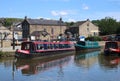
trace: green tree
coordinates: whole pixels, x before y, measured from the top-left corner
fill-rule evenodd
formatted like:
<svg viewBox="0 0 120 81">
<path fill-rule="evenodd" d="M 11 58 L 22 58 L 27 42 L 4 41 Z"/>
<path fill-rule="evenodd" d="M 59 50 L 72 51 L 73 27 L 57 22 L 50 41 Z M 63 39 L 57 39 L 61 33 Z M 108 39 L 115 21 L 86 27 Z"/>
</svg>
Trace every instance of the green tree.
<svg viewBox="0 0 120 81">
<path fill-rule="evenodd" d="M 74 22 L 65 22 L 68 27 L 69 27 L 75 24 Z"/>
<path fill-rule="evenodd" d="M 120 34 L 120 22 L 118 22 L 118 27 L 116 33 L 116 34 Z"/>
<path fill-rule="evenodd" d="M 100 31 L 100 35 L 106 35 L 111 34 L 115 34 L 118 28 L 118 22 L 114 19 L 110 17 L 104 17 L 106 18 L 99 20 L 97 20 L 91 21 L 98 26 Z"/>
<path fill-rule="evenodd" d="M 9 26 L 13 25 L 13 23 L 21 22 L 23 19 L 17 18 L 5 18 L 4 21 L 3 26 L 7 27 L 11 27 Z"/>
</svg>

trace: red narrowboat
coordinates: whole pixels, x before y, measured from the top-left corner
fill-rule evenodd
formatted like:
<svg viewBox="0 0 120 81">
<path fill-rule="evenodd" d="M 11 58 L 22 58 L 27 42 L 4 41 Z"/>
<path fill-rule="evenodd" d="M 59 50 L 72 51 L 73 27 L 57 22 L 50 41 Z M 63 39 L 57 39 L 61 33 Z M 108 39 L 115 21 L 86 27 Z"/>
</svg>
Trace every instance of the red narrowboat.
<svg viewBox="0 0 120 81">
<path fill-rule="evenodd" d="M 105 43 L 104 53 L 105 55 L 114 54 L 120 54 L 120 41 L 109 41 Z"/>
<path fill-rule="evenodd" d="M 75 50 L 74 45 L 74 43 L 70 41 L 65 41 L 53 42 L 49 42 L 35 41 L 25 41 L 27 42 L 22 42 L 21 45 L 21 49 L 17 49 L 15 53 L 15 57 L 20 58 L 29 58 L 38 57 L 47 56 L 59 54 L 67 52 L 70 52 Z"/>
</svg>

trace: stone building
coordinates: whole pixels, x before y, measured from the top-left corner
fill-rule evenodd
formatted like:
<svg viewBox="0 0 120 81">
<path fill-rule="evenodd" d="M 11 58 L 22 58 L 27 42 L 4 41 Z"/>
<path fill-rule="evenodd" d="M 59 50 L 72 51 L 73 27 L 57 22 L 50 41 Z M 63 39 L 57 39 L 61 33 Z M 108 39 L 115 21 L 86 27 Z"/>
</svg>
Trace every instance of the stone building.
<svg viewBox="0 0 120 81">
<path fill-rule="evenodd" d="M 53 20 L 39 19 L 30 19 L 26 17 L 25 17 L 24 21 L 21 23 L 22 29 L 22 37 L 25 38 L 29 38 L 30 37 L 32 39 L 38 40 L 36 39 L 41 40 L 47 40 L 56 39 L 58 35 L 59 36 L 60 34 L 64 34 L 64 33 L 66 29 L 67 28 L 65 24 L 60 17 L 60 20 Z"/>
<path fill-rule="evenodd" d="M 7 47 L 11 46 L 11 41 L 7 39 L 9 39 L 12 37 L 10 37 L 12 32 L 7 28 L 3 26 L 0 26 L 0 47 L 2 48 L 3 47 Z"/>
<path fill-rule="evenodd" d="M 79 21 L 74 24 L 74 25 L 69 28 L 69 30 L 73 35 L 74 37 L 83 36 L 87 37 L 90 36 L 99 36 L 99 27 L 95 25 L 88 19 L 86 20 L 88 21 Z"/>
</svg>

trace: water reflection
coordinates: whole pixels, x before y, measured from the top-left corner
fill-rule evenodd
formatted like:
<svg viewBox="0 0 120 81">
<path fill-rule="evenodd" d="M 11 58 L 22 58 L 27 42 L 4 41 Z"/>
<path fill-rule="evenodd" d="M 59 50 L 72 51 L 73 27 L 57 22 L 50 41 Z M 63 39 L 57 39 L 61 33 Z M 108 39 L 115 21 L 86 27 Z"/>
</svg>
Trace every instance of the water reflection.
<svg viewBox="0 0 120 81">
<path fill-rule="evenodd" d="M 100 51 L 92 51 L 94 52 L 81 53 L 77 53 L 75 56 L 75 62 L 77 66 L 85 68 L 90 68 L 91 66 L 95 64 L 98 59 L 99 58 L 97 58 L 100 53 Z"/>
<path fill-rule="evenodd" d="M 97 59 L 99 59 L 99 63 L 102 68 L 108 70 L 118 68 L 118 67 L 120 64 L 120 56 L 114 55 L 112 55 L 106 56 L 102 54 L 98 56 L 100 57 Z"/>
<path fill-rule="evenodd" d="M 13 62 L 13 58 L 0 58 L 0 65 L 2 65 L 6 68 L 11 67 L 11 66 Z"/>
<path fill-rule="evenodd" d="M 20 70 L 22 73 L 22 75 L 31 75 L 40 73 L 48 70 L 56 67 L 59 67 L 60 71 L 59 69 L 59 73 L 62 73 L 62 67 L 68 64 L 71 59 L 71 56 L 67 56 L 63 57 L 59 57 L 59 60 L 58 58 L 54 58 L 42 59 L 31 59 L 33 60 L 27 59 L 28 60 L 24 59 L 26 60 L 22 59 L 18 59 L 15 64 L 16 70 Z"/>
<path fill-rule="evenodd" d="M 120 76 L 119 78 L 120 72 L 120 56 L 105 56 L 98 51 L 92 51 L 94 52 L 82 53 L 78 53 L 74 55 L 68 56 L 62 56 L 53 58 L 39 59 L 22 59 L 17 59 L 17 60 L 12 58 L 8 59 L 9 58 L 0 59 L 0 71 L 1 75 L 0 80 L 3 81 L 120 81 Z"/>
</svg>

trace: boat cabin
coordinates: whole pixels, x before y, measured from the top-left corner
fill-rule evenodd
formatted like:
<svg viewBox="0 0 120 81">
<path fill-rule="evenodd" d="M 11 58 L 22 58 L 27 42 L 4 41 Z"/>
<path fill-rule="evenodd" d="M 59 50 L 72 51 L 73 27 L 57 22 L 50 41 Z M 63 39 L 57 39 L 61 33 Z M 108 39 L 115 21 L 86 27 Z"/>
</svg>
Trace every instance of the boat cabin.
<svg viewBox="0 0 120 81">
<path fill-rule="evenodd" d="M 37 42 L 33 41 L 35 42 L 32 41 L 30 42 L 23 42 L 21 45 L 21 50 L 28 50 L 32 51 L 39 50 L 44 50 L 53 49 L 57 49 L 70 48 L 73 46 L 73 43 L 68 41 L 60 42 L 41 42 L 35 41 Z"/>
<path fill-rule="evenodd" d="M 95 46 L 99 46 L 98 42 L 94 41 L 95 42 L 91 41 L 78 41 L 77 44 L 84 46 L 91 46 L 89 47 Z"/>
<path fill-rule="evenodd" d="M 106 42 L 105 47 L 105 49 L 112 48 L 116 49 L 120 48 L 120 42 L 118 41 L 109 41 L 111 42 Z"/>
<path fill-rule="evenodd" d="M 118 41 L 109 41 L 105 43 L 104 53 L 105 55 L 114 54 L 120 54 L 120 42 Z"/>
</svg>

